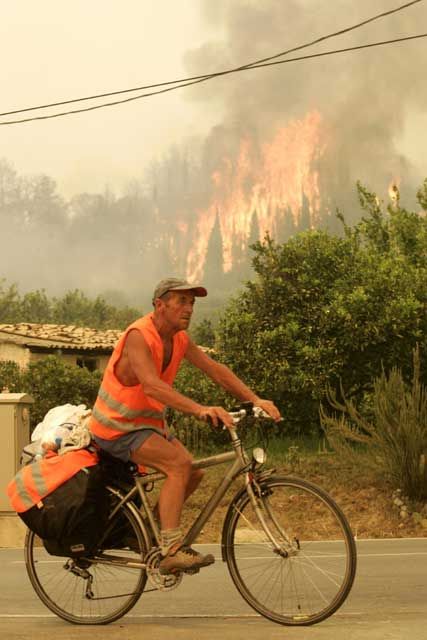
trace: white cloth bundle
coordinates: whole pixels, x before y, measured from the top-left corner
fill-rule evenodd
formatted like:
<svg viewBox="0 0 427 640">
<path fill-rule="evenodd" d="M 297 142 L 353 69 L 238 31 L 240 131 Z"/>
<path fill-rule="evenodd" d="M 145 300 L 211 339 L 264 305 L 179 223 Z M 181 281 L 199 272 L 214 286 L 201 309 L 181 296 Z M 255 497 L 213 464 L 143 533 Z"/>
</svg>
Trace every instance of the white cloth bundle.
<svg viewBox="0 0 427 640">
<path fill-rule="evenodd" d="M 88 426 L 89 419 L 92 411 L 83 404 L 79 405 L 64 404 L 53 408 L 47 412 L 42 422 L 37 425 L 32 434 L 31 440 L 34 442 L 38 441 L 43 452 L 51 450 L 56 451 L 61 455 L 71 450 L 80 449 L 89 445 L 91 438 Z"/>
</svg>

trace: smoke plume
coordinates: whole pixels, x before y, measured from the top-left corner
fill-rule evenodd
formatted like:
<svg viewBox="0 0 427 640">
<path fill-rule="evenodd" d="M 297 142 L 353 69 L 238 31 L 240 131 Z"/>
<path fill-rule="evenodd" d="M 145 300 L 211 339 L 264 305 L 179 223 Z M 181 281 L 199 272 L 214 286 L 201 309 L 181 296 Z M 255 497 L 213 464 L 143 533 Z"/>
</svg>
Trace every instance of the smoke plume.
<svg viewBox="0 0 427 640">
<path fill-rule="evenodd" d="M 206 144 L 210 158 L 217 158 L 229 153 L 229 147 L 243 135 L 249 135 L 259 141 L 271 139 L 279 127 L 285 127 L 290 120 L 303 117 L 314 110 L 320 113 L 326 149 L 322 156 L 320 171 L 323 184 L 323 198 L 328 198 L 333 206 L 344 204 L 348 193 L 357 179 L 384 194 L 389 182 L 398 176 L 402 176 L 402 187 L 413 193 L 413 184 L 424 178 L 423 168 L 411 166 L 399 151 L 399 140 L 413 113 L 426 111 L 427 85 L 423 80 L 425 40 L 413 41 L 240 73 L 210 82 L 209 91 L 203 85 L 191 89 L 191 97 L 205 109 L 216 109 L 225 114 L 222 123 L 212 131 Z M 205 18 L 209 24 L 223 25 L 223 38 L 187 53 L 186 60 L 189 71 L 195 74 L 235 67 L 273 54 L 359 22 L 399 4 L 384 0 L 371 4 L 342 0 L 326 3 L 322 0 L 265 0 L 261 3 L 254 0 L 219 1 L 215 3 L 205 0 L 203 7 Z M 427 23 L 427 7 L 424 2 L 296 54 L 302 55 L 416 34 L 424 30 L 419 26 Z"/>
<path fill-rule="evenodd" d="M 413 206 L 416 189 L 425 177 L 425 167 L 413 165 L 400 149 L 405 132 L 417 116 L 426 112 L 427 84 L 424 79 L 425 39 L 233 74 L 186 89 L 188 98 L 198 105 L 200 114 L 217 121 L 205 140 L 188 140 L 147 169 L 143 180 L 136 181 L 119 197 L 107 191 L 102 194 L 80 194 L 66 202 L 57 192 L 55 183 L 45 176 L 21 178 L 7 162 L 0 163 L 0 219 L 3 244 L 0 259 L 0 275 L 27 288 L 45 288 L 56 295 L 68 288 L 79 287 L 91 294 L 109 292 L 113 303 L 125 294 L 127 302 L 136 303 L 144 291 L 147 304 L 154 282 L 170 274 L 204 279 L 211 288 L 229 293 L 247 274 L 249 245 L 267 232 L 281 241 L 306 228 L 324 226 L 333 228 L 337 206 L 351 223 L 360 215 L 355 186 L 357 179 L 386 200 L 390 183 L 398 179 L 405 204 Z M 391 8 L 390 0 L 362 4 L 347 0 L 234 0 L 200 1 L 206 25 L 221 36 L 186 54 L 185 63 L 191 76 L 243 65 L 349 26 Z M 308 54 L 422 33 L 422 24 L 427 24 L 427 3 L 423 3 L 301 52 Z"/>
</svg>

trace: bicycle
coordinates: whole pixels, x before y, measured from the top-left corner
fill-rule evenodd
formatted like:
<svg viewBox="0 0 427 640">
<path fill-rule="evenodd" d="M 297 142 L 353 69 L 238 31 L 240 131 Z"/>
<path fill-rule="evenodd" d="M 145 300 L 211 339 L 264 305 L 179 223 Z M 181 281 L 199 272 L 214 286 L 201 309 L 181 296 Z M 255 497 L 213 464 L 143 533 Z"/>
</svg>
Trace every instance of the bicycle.
<svg viewBox="0 0 427 640">
<path fill-rule="evenodd" d="M 312 483 L 295 477 L 276 477 L 274 469 L 265 468 L 265 450 L 257 446 L 248 456 L 236 429 L 243 420 L 265 418 L 266 414 L 246 402 L 237 412 L 231 412 L 235 426 L 229 430 L 232 451 L 197 460 L 192 465 L 201 469 L 232 461 L 219 485 L 185 535 L 184 543 L 189 545 L 193 543 L 235 479 L 243 475 L 244 483 L 231 501 L 224 520 L 221 544 L 221 555 L 240 594 L 261 615 L 279 624 L 297 626 L 316 624 L 333 614 L 343 603 L 351 590 L 356 570 L 356 546 L 350 527 L 342 511 L 324 490 Z M 154 484 L 165 477 L 156 471 L 145 474 L 134 473 L 131 485 L 121 482 L 108 485 L 111 506 L 106 529 L 95 553 L 89 557 L 50 560 L 34 533 L 29 530 L 25 543 L 25 563 L 32 586 L 45 605 L 61 618 L 76 624 L 105 624 L 115 621 L 127 613 L 141 597 L 149 580 L 152 590 L 167 591 L 178 587 L 183 578 L 183 573 L 161 575 L 159 570 L 160 554 L 160 532 L 149 496 Z"/>
</svg>

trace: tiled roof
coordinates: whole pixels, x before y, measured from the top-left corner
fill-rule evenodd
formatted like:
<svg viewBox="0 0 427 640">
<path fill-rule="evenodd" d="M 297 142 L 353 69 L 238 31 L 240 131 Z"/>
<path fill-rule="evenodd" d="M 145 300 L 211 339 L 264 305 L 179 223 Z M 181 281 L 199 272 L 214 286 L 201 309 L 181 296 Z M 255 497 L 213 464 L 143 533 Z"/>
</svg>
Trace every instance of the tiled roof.
<svg viewBox="0 0 427 640">
<path fill-rule="evenodd" d="M 0 342 L 5 341 L 32 346 L 41 346 L 66 349 L 81 349 L 85 350 L 100 349 L 112 350 L 117 341 L 122 333 L 122 330 L 100 330 L 72 325 L 40 324 L 31 323 L 19 323 L 15 324 L 0 324 Z"/>
</svg>

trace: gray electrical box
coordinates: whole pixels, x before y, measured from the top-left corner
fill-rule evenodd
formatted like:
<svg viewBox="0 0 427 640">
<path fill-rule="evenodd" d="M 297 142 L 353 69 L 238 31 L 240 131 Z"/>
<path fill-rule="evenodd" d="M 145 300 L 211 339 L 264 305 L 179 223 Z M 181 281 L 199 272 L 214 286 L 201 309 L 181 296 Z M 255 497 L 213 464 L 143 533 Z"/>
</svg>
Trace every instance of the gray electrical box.
<svg viewBox="0 0 427 640">
<path fill-rule="evenodd" d="M 30 442 L 30 407 L 34 400 L 30 395 L 19 393 L 0 393 L 0 511 L 4 512 L 8 512 L 12 511 L 5 491 L 8 483 L 14 476 L 20 467 L 20 457 L 23 447 Z"/>
</svg>

